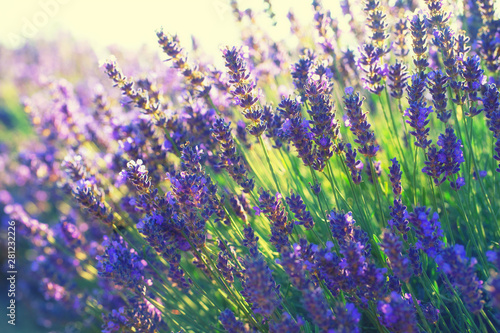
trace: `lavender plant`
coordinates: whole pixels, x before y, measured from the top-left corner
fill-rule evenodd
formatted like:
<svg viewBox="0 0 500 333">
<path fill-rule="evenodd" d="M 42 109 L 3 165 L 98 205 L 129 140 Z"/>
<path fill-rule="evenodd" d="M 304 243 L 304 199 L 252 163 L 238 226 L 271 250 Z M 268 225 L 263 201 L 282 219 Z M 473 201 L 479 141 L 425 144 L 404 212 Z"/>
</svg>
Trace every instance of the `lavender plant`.
<svg viewBox="0 0 500 333">
<path fill-rule="evenodd" d="M 0 90 L 7 116 L 0 119 L 0 204 L 3 224 L 14 220 L 19 237 L 19 266 L 33 274 L 23 275 L 19 293 L 41 330 L 68 332 L 491 332 L 500 331 L 500 213 L 500 103 L 499 96 L 500 20 L 491 1 L 464 1 L 467 11 L 458 10 L 456 3 L 437 0 L 413 1 L 347 0 L 340 2 L 348 23 L 319 1 L 312 1 L 311 27 L 302 27 L 291 11 L 288 17 L 296 44 L 273 39 L 256 22 L 262 20 L 279 21 L 270 0 L 247 10 L 237 1 L 229 1 L 242 30 L 242 45 L 229 45 L 220 52 L 223 69 L 207 62 L 204 56 L 190 57 L 177 36 L 159 30 L 156 34 L 162 54 L 142 51 L 132 56 L 115 48 L 115 56 L 99 66 L 90 49 L 75 48 L 70 58 L 56 47 L 58 42 L 35 42 L 16 51 L 0 48 L 0 60 L 9 66 L 0 67 L 0 80 L 15 88 L 15 94 Z"/>
</svg>

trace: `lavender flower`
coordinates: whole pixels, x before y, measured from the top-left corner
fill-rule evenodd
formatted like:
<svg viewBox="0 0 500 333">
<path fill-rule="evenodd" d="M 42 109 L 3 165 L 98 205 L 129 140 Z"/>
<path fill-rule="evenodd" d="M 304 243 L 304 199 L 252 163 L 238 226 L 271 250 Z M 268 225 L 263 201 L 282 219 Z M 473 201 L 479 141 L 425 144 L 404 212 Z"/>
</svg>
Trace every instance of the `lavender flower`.
<svg viewBox="0 0 500 333">
<path fill-rule="evenodd" d="M 442 30 L 446 26 L 450 16 L 451 16 L 451 13 L 446 14 L 442 9 L 443 5 L 443 0 L 426 0 L 427 5 L 430 15 L 429 22 L 434 29 Z"/>
<path fill-rule="evenodd" d="M 138 192 L 142 194 L 146 194 L 150 192 L 151 188 L 151 177 L 148 176 L 148 171 L 142 160 L 138 159 L 137 161 L 129 161 L 127 164 L 127 170 L 122 171 L 121 174 L 122 177 L 128 179 L 136 188 Z"/>
<path fill-rule="evenodd" d="M 198 247 L 202 247 L 206 239 L 206 221 L 213 215 L 217 215 L 216 222 L 227 218 L 217 195 L 217 188 L 210 177 L 206 175 L 202 168 L 200 163 L 203 158 L 203 151 L 197 148 L 195 149 L 189 146 L 185 146 L 182 151 L 181 160 L 182 172 L 174 172 L 167 175 L 171 183 L 172 194 L 179 208 L 180 217 L 179 219 L 180 227 L 190 239 L 192 243 Z"/>
<path fill-rule="evenodd" d="M 478 0 L 477 3 L 482 19 L 484 23 L 491 23 L 494 19 L 494 1 L 490 0 Z"/>
<path fill-rule="evenodd" d="M 334 238 L 339 242 L 340 246 L 344 246 L 345 245 L 352 240 L 354 240 L 354 226 L 356 222 L 352 216 L 352 212 L 345 213 L 334 209 L 330 213 L 328 217 L 329 222 L 332 233 Z"/>
<path fill-rule="evenodd" d="M 411 246 L 408 251 L 408 256 L 411 262 L 411 266 L 413 270 L 413 275 L 418 276 L 422 274 L 422 263 L 420 259 L 420 256 L 419 251 L 416 247 L 412 246 Z"/>
<path fill-rule="evenodd" d="M 400 196 L 402 192 L 402 188 L 401 183 L 402 172 L 400 168 L 400 165 L 396 158 L 392 158 L 394 159 L 391 159 L 392 164 L 390 168 L 389 169 L 390 175 L 390 179 L 392 186 L 392 190 L 395 198 L 399 197 Z"/>
<path fill-rule="evenodd" d="M 325 248 L 318 248 L 316 247 L 312 248 L 313 252 L 311 258 L 304 259 L 306 267 L 312 272 L 316 273 L 318 278 L 323 281 L 330 292 L 334 295 L 339 295 L 341 291 L 348 292 L 353 292 L 356 288 L 355 280 L 349 279 L 349 272 L 341 266 L 342 259 L 336 252 L 332 251 L 334 244 L 328 241 Z"/>
<path fill-rule="evenodd" d="M 481 85 L 484 71 L 481 69 L 479 56 L 475 55 L 467 58 L 463 62 L 463 66 L 462 75 L 465 81 L 464 90 L 468 95 L 469 100 L 472 102 L 478 101 L 480 99 L 477 95 Z M 470 109 L 470 115 L 471 117 L 476 115 L 481 111 Z"/>
<path fill-rule="evenodd" d="M 314 59 L 316 58 L 315 54 L 309 50 L 305 50 L 304 54 L 301 57 L 297 63 L 293 64 L 291 70 L 291 74 L 293 78 L 295 87 L 302 94 L 304 93 L 304 89 L 308 79 L 311 74 L 310 72 L 312 68 Z"/>
<path fill-rule="evenodd" d="M 434 32 L 434 37 L 433 41 L 435 45 L 439 47 L 441 51 L 443 59 L 443 64 L 446 69 L 446 73 L 449 78 L 449 85 L 454 91 L 457 98 L 461 88 L 461 82 L 458 82 L 458 78 L 460 73 L 460 70 L 455 49 L 456 47 L 456 39 L 455 34 L 451 28 L 448 26 L 442 30 Z"/>
<path fill-rule="evenodd" d="M 367 242 L 352 241 L 340 249 L 340 253 L 344 256 L 344 260 L 340 263 L 340 267 L 348 271 L 347 275 L 358 287 L 358 296 L 369 299 L 378 299 L 384 296 L 387 290 L 386 278 L 387 268 L 377 268 L 368 258 L 369 251 L 367 248 Z"/>
<path fill-rule="evenodd" d="M 360 57 L 357 62 L 358 66 L 363 72 L 367 74 L 367 77 L 361 79 L 363 80 L 364 86 L 368 88 L 370 92 L 379 95 L 384 88 L 383 84 L 381 84 L 382 80 L 386 75 L 386 73 L 380 65 L 380 59 L 385 51 L 371 44 L 363 44 L 359 51 L 360 53 Z"/>
<path fill-rule="evenodd" d="M 396 46 L 394 51 L 395 55 L 399 57 L 404 58 L 408 55 L 409 51 L 406 40 L 409 33 L 408 30 L 407 24 L 407 20 L 403 19 L 400 19 L 395 25 L 394 32 L 396 41 L 394 42 Z"/>
<path fill-rule="evenodd" d="M 225 66 L 227 67 L 230 78 L 229 83 L 234 87 L 231 93 L 235 98 L 236 102 L 242 109 L 243 116 L 251 122 L 247 129 L 253 135 L 257 137 L 261 135 L 266 130 L 266 122 L 262 119 L 263 115 L 263 110 L 257 105 L 258 99 L 255 92 L 255 83 L 251 81 L 245 62 L 237 49 L 234 47 L 231 49 L 227 48 L 222 52 L 225 59 Z"/>
<path fill-rule="evenodd" d="M 310 291 L 304 294 L 303 303 L 304 308 L 306 309 L 315 324 L 319 327 L 321 331 L 327 332 L 335 328 L 335 324 L 331 310 L 328 308 L 327 303 L 321 288 L 311 289 Z"/>
<path fill-rule="evenodd" d="M 500 256 L 498 251 L 489 251 L 485 253 L 488 258 L 488 261 L 494 265 L 497 271 L 496 276 L 492 274 L 485 288 L 489 293 L 491 300 L 492 305 L 500 309 L 500 276 L 498 273 L 500 270 Z"/>
<path fill-rule="evenodd" d="M 193 97 L 203 97 L 207 96 L 211 88 L 211 86 L 206 83 L 205 74 L 199 70 L 198 66 L 193 67 L 188 64 L 187 59 L 184 54 L 184 50 L 180 46 L 179 40 L 177 35 L 166 34 L 160 29 L 156 34 L 158 39 L 158 43 L 166 55 L 170 56 L 167 60 L 172 62 L 174 68 L 178 69 L 180 73 L 184 76 L 187 82 L 187 89 Z"/>
<path fill-rule="evenodd" d="M 226 169 L 233 179 L 242 187 L 244 192 L 248 193 L 252 191 L 254 186 L 254 181 L 248 177 L 246 168 L 241 158 L 237 153 L 236 146 L 229 127 L 230 123 L 226 124 L 222 118 L 218 118 L 213 125 L 211 132 L 213 137 L 220 143 L 221 151 L 219 156 L 221 161 L 219 167 Z"/>
<path fill-rule="evenodd" d="M 230 257 L 227 246 L 222 240 L 218 240 L 219 253 L 216 266 L 218 270 L 222 275 L 227 283 L 230 285 L 232 285 L 234 281 L 233 273 L 234 267 L 230 262 Z"/>
<path fill-rule="evenodd" d="M 390 263 L 390 266 L 395 276 L 399 278 L 401 281 L 408 282 L 412 275 L 411 264 L 410 260 L 402 254 L 403 250 L 403 244 L 396 235 L 390 232 L 384 232 L 382 239 L 382 243 L 380 244 Z"/>
<path fill-rule="evenodd" d="M 483 86 L 482 87 L 482 100 L 483 108 L 485 115 L 487 119 L 491 119 L 494 113 L 500 111 L 500 93 L 495 84 L 488 84 Z"/>
<path fill-rule="evenodd" d="M 296 224 L 300 225 L 304 225 L 305 228 L 309 230 L 314 227 L 314 222 L 312 216 L 310 212 L 306 210 L 306 206 L 303 201 L 300 195 L 298 194 L 291 193 L 291 196 L 286 198 L 286 201 L 291 211 L 295 214 Z"/>
<path fill-rule="evenodd" d="M 221 321 L 222 325 L 227 332 L 230 333 L 244 333 L 249 332 L 242 322 L 236 319 L 234 314 L 231 310 L 227 309 L 226 308 L 219 316 L 219 320 Z"/>
<path fill-rule="evenodd" d="M 334 319 L 335 325 L 334 332 L 347 332 L 360 333 L 359 322 L 361 318 L 361 315 L 355 306 L 351 303 L 346 303 L 345 306 L 342 304 L 337 304 L 334 308 L 334 312 L 335 314 Z"/>
<path fill-rule="evenodd" d="M 356 184 L 360 184 L 362 180 L 361 175 L 363 164 L 360 160 L 356 160 L 356 149 L 352 150 L 351 145 L 352 144 L 348 143 L 346 145 L 346 159 L 345 163 L 351 174 L 352 181 Z"/>
<path fill-rule="evenodd" d="M 427 160 L 423 163 L 426 165 L 421 171 L 432 177 L 434 184 L 438 186 L 442 184 L 447 178 L 443 175 L 444 171 L 443 168 L 442 163 L 439 159 L 439 152 L 434 144 L 433 146 L 429 147 L 426 153 Z"/>
<path fill-rule="evenodd" d="M 259 207 L 266 216 L 271 222 L 271 231 L 272 235 L 269 241 L 277 248 L 278 252 L 290 245 L 288 237 L 291 233 L 293 229 L 293 224 L 288 221 L 286 212 L 281 203 L 282 196 L 278 192 L 274 198 L 266 191 L 262 191 L 259 200 Z"/>
<path fill-rule="evenodd" d="M 451 116 L 451 111 L 446 110 L 447 104 L 446 89 L 448 84 L 449 77 L 443 74 L 440 70 L 429 72 L 428 77 L 428 85 L 429 91 L 432 96 L 434 108 L 437 114 L 437 118 L 446 124 Z"/>
<path fill-rule="evenodd" d="M 446 274 L 453 286 L 462 294 L 464 303 L 472 313 L 478 313 L 483 307 L 484 302 L 482 299 L 482 286 L 483 282 L 479 280 L 476 275 L 474 267 L 478 261 L 474 258 L 467 258 L 464 246 L 457 244 L 453 247 L 449 247 L 442 250 L 440 254 L 436 258 L 436 262 L 439 266 L 441 271 Z"/>
<path fill-rule="evenodd" d="M 284 120 L 279 112 L 272 112 L 272 105 L 267 105 L 262 108 L 264 113 L 263 118 L 267 124 L 266 132 L 266 136 L 274 140 L 273 148 L 280 149 L 283 144 L 281 140 L 281 128 Z"/>
<path fill-rule="evenodd" d="M 79 231 L 77 226 L 66 219 L 64 219 L 60 222 L 59 227 L 59 233 L 64 242 L 68 247 L 73 248 L 77 246 L 81 245 L 83 237 L 81 232 Z"/>
<path fill-rule="evenodd" d="M 439 218 L 438 213 L 434 212 L 431 218 L 430 210 L 425 207 L 415 207 L 414 212 L 410 213 L 408 219 L 417 237 L 416 248 L 424 251 L 429 257 L 436 257 L 440 252 L 443 246 L 441 239 L 443 235 L 440 222 L 438 220 Z"/>
<path fill-rule="evenodd" d="M 377 308 L 382 324 L 392 332 L 401 332 L 399 333 L 408 332 L 419 332 L 415 310 L 412 303 L 409 299 L 404 298 L 393 291 L 387 299 L 379 302 Z"/>
<path fill-rule="evenodd" d="M 179 288 L 186 289 L 190 287 L 191 283 L 190 279 L 186 279 L 184 270 L 180 266 L 181 257 L 179 253 L 180 250 L 186 251 L 190 249 L 190 245 L 184 238 L 181 232 L 181 227 L 184 221 L 180 221 L 173 207 L 167 202 L 162 202 L 162 212 L 154 213 L 145 217 L 137 224 L 137 228 L 148 242 L 150 246 L 154 248 L 169 264 L 168 276 L 176 283 Z"/>
<path fill-rule="evenodd" d="M 410 27 L 413 42 L 412 46 L 415 56 L 413 61 L 417 69 L 417 74 L 418 72 L 421 77 L 429 64 L 427 58 L 427 31 L 426 27 L 427 19 L 425 16 L 418 15 L 414 15 L 410 21 L 411 29 Z"/>
<path fill-rule="evenodd" d="M 127 306 L 120 307 L 118 310 L 114 309 L 108 314 L 103 316 L 102 333 L 109 333 L 120 332 L 133 329 L 145 332 L 156 332 L 160 330 L 168 330 L 167 325 L 161 320 L 161 312 L 151 303 L 145 299 L 135 299 Z"/>
<path fill-rule="evenodd" d="M 478 43 L 478 47 L 481 57 L 484 61 L 488 70 L 494 72 L 498 69 L 500 65 L 498 59 L 498 43 L 495 31 L 490 28 L 486 27 L 480 30 Z"/>
<path fill-rule="evenodd" d="M 269 332 L 272 333 L 278 333 L 285 332 L 294 333 L 298 333 L 302 330 L 300 328 L 303 324 L 303 320 L 299 317 L 296 322 L 293 318 L 292 318 L 288 312 L 284 312 L 281 317 L 280 321 L 278 322 L 274 322 L 270 323 L 269 328 Z"/>
<path fill-rule="evenodd" d="M 382 54 L 387 52 L 387 51 L 384 45 L 385 40 L 390 36 L 386 34 L 386 32 L 388 26 L 385 22 L 386 15 L 384 13 L 380 5 L 380 1 L 376 0 L 368 0 L 365 2 L 365 6 L 363 10 L 367 13 L 367 26 L 372 30 L 372 34 L 371 39 L 373 44 L 382 51 Z"/>
<path fill-rule="evenodd" d="M 316 144 L 315 148 L 315 159 L 312 165 L 315 170 L 322 171 L 326 164 L 333 154 L 332 148 L 334 143 L 337 139 L 339 134 L 339 126 L 335 119 L 335 113 L 333 109 L 333 103 L 329 97 L 332 87 L 328 82 L 322 79 L 317 81 L 309 79 L 305 87 L 305 95 L 308 99 L 310 106 L 309 113 L 312 119 L 312 123 L 313 127 L 311 131 L 314 135 Z"/>
<path fill-rule="evenodd" d="M 80 204 L 83 208 L 87 209 L 90 214 L 96 219 L 101 221 L 106 224 L 112 224 L 114 219 L 113 213 L 109 209 L 105 202 L 102 198 L 102 196 L 97 190 L 96 186 L 91 181 L 83 179 L 76 183 L 72 192 L 74 197 Z"/>
<path fill-rule="evenodd" d="M 118 66 L 115 60 L 109 60 L 105 62 L 103 66 L 107 75 L 115 82 L 115 85 L 119 87 L 122 91 L 122 93 L 136 103 L 136 106 L 140 108 L 144 113 L 153 115 L 157 114 L 160 107 L 160 103 L 152 103 L 149 98 L 148 92 L 141 89 L 134 89 L 134 81 L 124 76 L 121 70 Z"/>
<path fill-rule="evenodd" d="M 313 1 L 315 27 L 318 32 L 320 39 L 319 43 L 322 48 L 324 53 L 330 56 L 334 59 L 336 58 L 335 52 L 336 42 L 334 34 L 332 30 L 333 24 L 332 26 L 333 20 L 329 11 L 324 11 L 320 2 L 321 1 Z"/>
<path fill-rule="evenodd" d="M 446 128 L 445 134 L 441 134 L 438 139 L 437 144 L 442 147 L 438 155 L 438 160 L 442 163 L 442 167 L 445 177 L 449 178 L 457 174 L 460 170 L 460 164 L 464 162 L 463 153 L 461 149 L 462 145 L 460 140 L 458 140 L 456 136 L 452 127 L 451 126 Z M 451 182 L 453 187 L 457 189 L 461 188 L 457 182 Z"/>
<path fill-rule="evenodd" d="M 424 150 L 429 146 L 432 141 L 427 139 L 430 128 L 425 128 L 429 122 L 428 116 L 432 111 L 432 107 L 426 107 L 426 104 L 423 100 L 423 95 L 425 87 L 426 78 L 415 74 L 412 78 L 412 85 L 407 87 L 409 107 L 405 112 L 405 115 L 411 119 L 405 121 L 415 130 L 410 132 L 416 139 L 415 145 L 424 149 Z"/>
<path fill-rule="evenodd" d="M 312 165 L 314 161 L 313 146 L 313 136 L 309 125 L 309 121 L 299 117 L 296 118 L 288 119 L 283 123 L 282 130 L 282 135 L 283 139 L 292 143 L 296 149 L 299 156 L 302 160 L 306 166 Z"/>
<path fill-rule="evenodd" d="M 230 196 L 229 201 L 237 217 L 238 217 L 246 223 L 247 221 L 247 215 L 243 206 L 238 197 L 239 196 L 234 195 L 232 196 Z"/>
<path fill-rule="evenodd" d="M 279 294 L 279 285 L 276 284 L 269 268 L 261 254 L 256 256 L 249 256 L 245 257 L 243 264 L 245 268 L 242 273 L 243 274 L 242 283 L 243 290 L 241 293 L 245 298 L 248 303 L 252 305 L 252 310 L 256 313 L 260 314 L 268 319 L 279 306 L 281 302 Z"/>
<path fill-rule="evenodd" d="M 403 237 L 406 241 L 408 238 L 408 232 L 410 229 L 407 218 L 408 216 L 407 207 L 403 205 L 403 203 L 400 196 L 394 199 L 394 205 L 390 207 L 390 216 L 393 218 L 387 222 L 394 232 L 397 230 Z"/>
<path fill-rule="evenodd" d="M 244 228 L 244 238 L 242 242 L 244 246 L 246 246 L 249 250 L 251 254 L 251 255 L 256 256 L 258 253 L 258 243 L 259 237 L 255 236 L 254 230 L 250 227 L 252 226 L 248 226 Z"/>
<path fill-rule="evenodd" d="M 408 132 L 415 137 L 415 146 L 423 148 L 424 150 L 428 148 L 432 141 L 427 139 L 430 129 L 425 127 L 431 122 L 428 118 L 430 113 L 433 112 L 432 107 L 426 107 L 424 102 L 424 105 L 414 104 L 410 104 L 410 107 L 405 111 L 405 115 L 410 119 L 405 121 L 415 130 Z"/>
<path fill-rule="evenodd" d="M 374 174 L 378 177 L 380 177 L 382 173 L 381 162 L 382 161 L 373 161 L 374 170 L 372 175 L 372 172 L 370 162 L 369 160 L 365 160 L 365 164 L 366 166 L 365 171 L 368 177 L 368 181 L 373 184 L 374 180 L 373 179 L 373 174 Z"/>
<path fill-rule="evenodd" d="M 290 249 L 284 249 L 281 254 L 281 258 L 276 261 L 277 264 L 281 265 L 287 274 L 289 278 L 292 283 L 297 289 L 302 290 L 306 289 L 309 285 L 310 281 L 306 277 L 304 267 L 304 263 L 300 252 L 301 246 L 297 244 L 294 244 L 292 252 Z"/>
<path fill-rule="evenodd" d="M 105 251 L 103 255 L 97 256 L 96 259 L 98 261 L 97 268 L 99 275 L 112 280 L 117 285 L 134 290 L 140 291 L 142 287 L 152 284 L 152 281 L 145 277 L 147 264 L 145 260 L 140 257 L 138 253 L 136 253 L 134 249 L 129 249 L 127 243 L 120 237 L 115 237 L 111 239 L 104 235 L 104 240 L 101 246 L 105 247 Z"/>
<path fill-rule="evenodd" d="M 400 99 L 402 98 L 404 90 L 406 86 L 406 82 L 408 78 L 407 69 L 406 65 L 398 61 L 393 65 L 389 66 L 388 74 L 389 82 L 388 86 L 392 89 L 390 94 L 393 98 Z"/>
<path fill-rule="evenodd" d="M 377 143 L 375 137 L 374 132 L 370 129 L 371 125 L 367 121 L 366 113 L 363 113 L 361 107 L 364 99 L 359 98 L 359 93 L 354 94 L 353 89 L 351 88 L 347 88 L 344 98 L 345 109 L 349 118 L 351 125 L 350 130 L 358 137 L 354 141 L 360 145 L 361 145 L 359 152 L 369 158 L 375 156 L 380 147 Z"/>
</svg>

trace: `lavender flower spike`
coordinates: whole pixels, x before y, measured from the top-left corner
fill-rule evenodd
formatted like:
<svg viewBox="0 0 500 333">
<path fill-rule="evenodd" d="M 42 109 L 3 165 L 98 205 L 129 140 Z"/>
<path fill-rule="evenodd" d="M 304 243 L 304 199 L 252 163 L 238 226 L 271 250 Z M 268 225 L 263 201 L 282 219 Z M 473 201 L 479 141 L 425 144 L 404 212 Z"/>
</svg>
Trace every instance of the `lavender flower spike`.
<svg viewBox="0 0 500 333">
<path fill-rule="evenodd" d="M 371 126 L 367 121 L 367 113 L 364 113 L 361 108 L 364 99 L 360 98 L 359 93 L 354 93 L 353 88 L 346 88 L 344 99 L 345 109 L 349 118 L 351 125 L 350 129 L 357 138 L 358 139 L 353 140 L 361 146 L 359 152 L 367 157 L 374 157 L 379 149 L 380 148 L 376 141 L 374 133 L 370 128 Z"/>
</svg>

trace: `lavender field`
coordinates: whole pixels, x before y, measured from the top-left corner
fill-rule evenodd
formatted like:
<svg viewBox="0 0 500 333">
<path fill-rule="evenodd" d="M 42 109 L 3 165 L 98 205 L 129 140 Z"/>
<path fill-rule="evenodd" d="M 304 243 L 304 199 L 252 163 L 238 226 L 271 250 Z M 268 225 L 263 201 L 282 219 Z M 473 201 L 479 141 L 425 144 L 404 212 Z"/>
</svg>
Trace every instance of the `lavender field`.
<svg viewBox="0 0 500 333">
<path fill-rule="evenodd" d="M 184 40 L 161 26 L 150 34 L 158 40 L 157 49 L 139 48 L 134 53 L 116 46 L 107 49 L 112 56 L 101 61 L 91 46 L 65 34 L 54 40 L 33 39 L 15 49 L 0 45 L 0 221 L 2 332 L 330 332 L 500 332 L 500 6 L 492 0 L 338 0 L 334 4 L 313 0 L 307 24 L 297 19 L 293 6 L 285 19 L 287 35 L 279 40 L 263 26 L 283 25 L 272 5 L 280 0 L 257 1 L 251 9 L 235 0 L 224 0 L 241 37 L 238 44 L 223 46 L 214 62 L 194 40 Z M 13 323 L 9 304 L 15 304 Z"/>
</svg>

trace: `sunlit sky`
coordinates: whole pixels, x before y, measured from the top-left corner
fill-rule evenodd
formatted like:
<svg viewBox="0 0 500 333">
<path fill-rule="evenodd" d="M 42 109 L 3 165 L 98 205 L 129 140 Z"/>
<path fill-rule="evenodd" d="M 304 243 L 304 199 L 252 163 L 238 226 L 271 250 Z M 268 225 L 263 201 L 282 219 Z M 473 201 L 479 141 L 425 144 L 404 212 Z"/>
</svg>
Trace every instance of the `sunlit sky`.
<svg viewBox="0 0 500 333">
<path fill-rule="evenodd" d="M 0 42 L 8 46 L 15 47 L 27 39 L 56 36 L 58 30 L 68 31 L 75 37 L 87 40 L 98 50 L 104 50 L 105 45 L 114 44 L 136 49 L 144 44 L 157 48 L 155 31 L 162 27 L 168 32 L 178 34 L 184 45 L 189 44 L 191 35 L 196 36 L 198 42 L 207 54 L 215 55 L 222 46 L 236 44 L 239 37 L 238 26 L 231 11 L 230 0 L 147 0 L 139 1 L 121 0 L 28 0 L 14 1 L 0 0 Z M 270 32 L 273 36 L 285 35 L 290 30 L 286 15 L 291 7 L 301 23 L 305 24 L 312 19 L 311 0 L 273 0 L 272 4 L 278 23 Z M 264 6 L 263 0 L 238 0 L 242 9 L 251 6 L 262 10 Z M 322 1 L 327 9 L 338 8 L 338 0 Z"/>
</svg>

